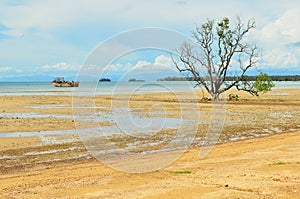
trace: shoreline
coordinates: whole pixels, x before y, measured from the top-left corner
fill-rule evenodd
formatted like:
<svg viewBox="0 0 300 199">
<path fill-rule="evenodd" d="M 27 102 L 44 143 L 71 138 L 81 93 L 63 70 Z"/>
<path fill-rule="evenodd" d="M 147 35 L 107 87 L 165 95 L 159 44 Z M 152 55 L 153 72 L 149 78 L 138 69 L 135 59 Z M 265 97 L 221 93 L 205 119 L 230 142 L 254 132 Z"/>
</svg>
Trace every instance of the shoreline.
<svg viewBox="0 0 300 199">
<path fill-rule="evenodd" d="M 77 91 L 74 92 L 74 88 L 61 87 L 57 88 L 53 87 L 50 82 L 31 82 L 33 83 L 33 87 L 26 85 L 30 82 L 7 82 L 13 85 L 17 85 L 20 87 L 19 90 L 12 90 L 14 91 L 7 90 L 12 88 L 11 86 L 3 87 L 4 91 L 0 92 L 0 96 L 21 96 L 48 95 L 53 95 L 51 96 L 59 95 L 61 96 L 76 93 Z M 132 89 L 124 88 L 132 85 L 137 86 L 143 90 L 137 94 L 143 94 L 144 85 L 152 85 L 152 89 L 148 90 L 146 88 L 146 93 L 151 93 L 155 90 L 162 90 L 159 92 L 168 92 L 164 89 L 160 89 L 157 87 L 153 86 L 158 84 L 165 85 L 168 91 L 170 90 L 173 92 L 182 92 L 186 91 L 188 86 L 188 90 L 192 90 L 196 91 L 204 88 L 199 87 L 193 88 L 193 82 L 171 81 L 155 81 L 151 82 L 121 82 L 120 85 L 119 92 L 125 94 L 132 94 Z M 78 91 L 82 91 L 82 95 L 86 94 L 86 91 L 92 91 L 92 93 L 96 92 L 96 95 L 112 95 L 111 90 L 114 89 L 116 84 L 120 84 L 117 82 L 113 82 L 106 84 L 102 87 L 97 83 L 93 82 L 83 82 L 83 85 L 79 87 Z M 271 92 L 282 89 L 288 88 L 295 89 L 299 90 L 300 86 L 300 81 L 280 81 L 276 82 L 275 80 L 275 86 Z M 93 86 L 98 85 L 95 89 L 90 89 L 91 84 Z M 6 82 L 1 82 L 6 84 Z M 29 93 L 33 93 L 32 95 Z"/>
</svg>

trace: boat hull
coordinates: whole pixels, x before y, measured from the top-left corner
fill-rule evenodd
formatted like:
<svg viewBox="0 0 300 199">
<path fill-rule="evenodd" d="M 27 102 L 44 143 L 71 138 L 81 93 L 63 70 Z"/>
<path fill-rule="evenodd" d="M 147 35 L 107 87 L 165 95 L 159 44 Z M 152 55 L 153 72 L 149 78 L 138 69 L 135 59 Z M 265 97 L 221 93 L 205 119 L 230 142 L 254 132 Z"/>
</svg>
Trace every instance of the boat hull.
<svg viewBox="0 0 300 199">
<path fill-rule="evenodd" d="M 51 84 L 55 87 L 78 87 L 79 86 L 79 82 L 77 81 L 75 82 L 67 82 L 63 83 L 51 82 Z"/>
</svg>

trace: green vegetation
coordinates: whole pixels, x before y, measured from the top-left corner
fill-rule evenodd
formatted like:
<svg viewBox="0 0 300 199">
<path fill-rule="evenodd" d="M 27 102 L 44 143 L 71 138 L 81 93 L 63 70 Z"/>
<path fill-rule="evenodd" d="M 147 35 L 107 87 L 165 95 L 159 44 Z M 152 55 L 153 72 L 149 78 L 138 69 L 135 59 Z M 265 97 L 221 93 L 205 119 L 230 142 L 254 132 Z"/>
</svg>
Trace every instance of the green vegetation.
<svg viewBox="0 0 300 199">
<path fill-rule="evenodd" d="M 268 76 L 270 77 L 272 81 L 300 81 L 300 75 L 271 75 L 273 76 Z M 248 81 L 254 81 L 259 77 L 257 76 L 245 76 L 245 79 Z M 235 80 L 234 77 L 230 77 L 230 76 L 226 78 L 226 81 L 233 81 Z"/>
<path fill-rule="evenodd" d="M 129 79 L 128 82 L 145 82 L 145 80 L 140 80 L 133 78 L 131 79 Z"/>
<path fill-rule="evenodd" d="M 289 163 L 279 161 L 279 162 L 274 163 L 274 165 L 284 165 Z"/>
<path fill-rule="evenodd" d="M 239 99 L 239 95 L 230 93 L 229 96 L 229 101 L 238 101 Z"/>
<path fill-rule="evenodd" d="M 172 56 L 173 62 L 177 69 L 184 74 L 187 74 L 193 77 L 193 81 L 207 90 L 213 100 L 219 100 L 219 95 L 233 88 L 250 93 L 250 94 L 258 96 L 258 92 L 253 86 L 253 82 L 248 82 L 245 78 L 247 71 L 257 65 L 260 54 L 258 51 L 258 46 L 246 39 L 248 33 L 256 27 L 255 21 L 251 19 L 245 24 L 238 17 L 232 21 L 226 17 L 219 21 L 207 19 L 207 22 L 195 28 L 193 35 L 195 43 L 188 42 L 184 42 L 177 50 L 180 59 L 176 59 Z M 229 74 L 236 74 L 234 77 L 234 81 L 227 81 L 226 78 Z"/>
<path fill-rule="evenodd" d="M 110 82 L 112 81 L 108 78 L 102 78 L 98 81 L 101 82 Z"/>
<path fill-rule="evenodd" d="M 272 81 L 300 81 L 300 75 L 275 75 L 271 76 L 268 77 L 270 77 Z M 170 76 L 156 80 L 159 81 L 193 81 L 195 80 L 191 77 L 177 77 L 173 76 L 171 77 Z M 245 76 L 244 78 L 248 81 L 257 81 L 255 80 L 259 77 L 257 76 Z M 235 81 L 235 77 L 231 76 L 227 76 L 229 77 L 226 77 L 226 81 Z"/>
<path fill-rule="evenodd" d="M 179 77 L 171 76 L 173 77 L 169 76 L 167 77 L 156 80 L 159 81 L 194 81 L 194 78 L 190 77 Z"/>
<path fill-rule="evenodd" d="M 191 174 L 192 172 L 188 170 L 177 170 L 179 171 L 175 171 L 172 173 L 179 174 Z"/>
<path fill-rule="evenodd" d="M 272 90 L 270 89 L 276 85 L 272 82 L 272 78 L 266 74 L 264 73 L 260 73 L 257 78 L 253 85 L 254 90 L 258 91 L 256 92 L 262 92 L 264 93 Z"/>
<path fill-rule="evenodd" d="M 280 165 L 293 164 L 300 164 L 300 162 L 293 162 L 295 163 L 291 162 L 286 162 L 278 161 L 280 162 L 275 162 L 271 164 L 268 165 L 271 166 L 275 166 Z"/>
<path fill-rule="evenodd" d="M 272 80 L 275 81 L 300 81 L 300 75 L 291 75 L 281 76 L 277 75 L 279 76 L 271 76 Z"/>
</svg>

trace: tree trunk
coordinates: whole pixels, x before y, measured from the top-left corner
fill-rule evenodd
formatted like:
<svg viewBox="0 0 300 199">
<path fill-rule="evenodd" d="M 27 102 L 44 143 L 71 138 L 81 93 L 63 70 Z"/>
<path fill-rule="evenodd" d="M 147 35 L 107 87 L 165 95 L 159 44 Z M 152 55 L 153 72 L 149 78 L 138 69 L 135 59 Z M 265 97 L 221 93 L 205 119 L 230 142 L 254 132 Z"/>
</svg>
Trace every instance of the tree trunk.
<svg viewBox="0 0 300 199">
<path fill-rule="evenodd" d="M 211 93 L 212 100 L 215 101 L 219 101 L 220 100 L 219 97 L 220 94 L 218 93 Z"/>
</svg>

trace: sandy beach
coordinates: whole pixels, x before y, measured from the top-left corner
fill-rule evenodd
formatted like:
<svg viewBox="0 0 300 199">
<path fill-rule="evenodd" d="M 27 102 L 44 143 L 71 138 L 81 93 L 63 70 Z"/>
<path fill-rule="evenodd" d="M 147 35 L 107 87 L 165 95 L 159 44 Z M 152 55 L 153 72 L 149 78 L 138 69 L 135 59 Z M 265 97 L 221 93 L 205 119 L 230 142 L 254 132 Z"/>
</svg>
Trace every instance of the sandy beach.
<svg viewBox="0 0 300 199">
<path fill-rule="evenodd" d="M 112 169 L 96 160 L 85 148 L 76 131 L 76 122 L 72 116 L 72 96 L 58 96 L 54 98 L 46 96 L 0 96 L 0 103 L 0 182 L 0 195 L 4 198 L 135 198 L 299 198 L 300 186 L 300 126 L 299 122 L 300 114 L 300 90 L 294 89 L 275 89 L 274 91 L 257 98 L 239 92 L 240 101 L 226 101 L 226 117 L 223 130 L 218 143 L 204 159 L 199 158 L 200 145 L 199 140 L 204 137 L 209 127 L 205 122 L 199 124 L 195 139 L 190 149 L 185 152 L 182 156 L 170 165 L 153 172 L 137 174 L 124 172 Z M 150 111 L 157 103 L 165 109 L 165 117 L 174 119 L 182 117 L 181 106 L 191 107 L 195 103 L 199 104 L 200 114 L 195 120 L 206 121 L 210 119 L 211 105 L 210 101 L 201 101 L 202 93 L 198 92 L 198 101 L 190 101 L 187 93 L 160 93 L 142 94 L 131 96 L 128 103 L 126 95 L 111 96 L 105 95 L 95 97 L 95 105 L 98 112 L 109 113 L 112 99 L 120 102 L 113 108 L 130 108 L 137 114 L 144 117 L 159 117 L 160 113 Z M 140 140 L 126 136 L 115 137 L 111 135 L 108 139 L 117 146 L 125 148 L 137 144 L 133 148 L 140 147 L 144 150 L 154 150 L 160 146 L 142 145 L 144 140 Z M 147 142 L 169 141 L 175 134 L 171 127 L 147 138 Z M 90 121 L 87 126 L 108 126 L 113 124 L 108 122 Z M 158 151 L 159 157 L 163 158 L 167 153 Z M 183 99 L 180 103 L 176 99 L 179 95 Z M 237 91 L 229 91 L 227 95 Z"/>
<path fill-rule="evenodd" d="M 300 182 L 299 158 L 300 152 L 300 146 L 299 142 L 300 138 L 299 132 L 278 135 L 219 145 L 204 159 L 198 159 L 199 149 L 193 149 L 189 150 L 178 160 L 168 167 L 156 172 L 141 174 L 130 174 L 118 171 L 108 168 L 95 160 L 74 162 L 64 162 L 51 166 L 33 171 L 21 172 L 15 172 L 11 174 L 2 174 L 0 178 L 1 180 L 1 193 L 3 197 L 10 198 L 20 197 L 31 198 L 51 197 L 55 198 L 72 197 L 76 198 L 80 197 L 91 198 L 299 198 Z"/>
<path fill-rule="evenodd" d="M 183 199 L 300 199 L 300 28 L 299 23 L 300 1 L 196 1 L 186 0 L 164 1 L 44 0 L 0 0 L 0 195 L 1 199 Z"/>
</svg>

